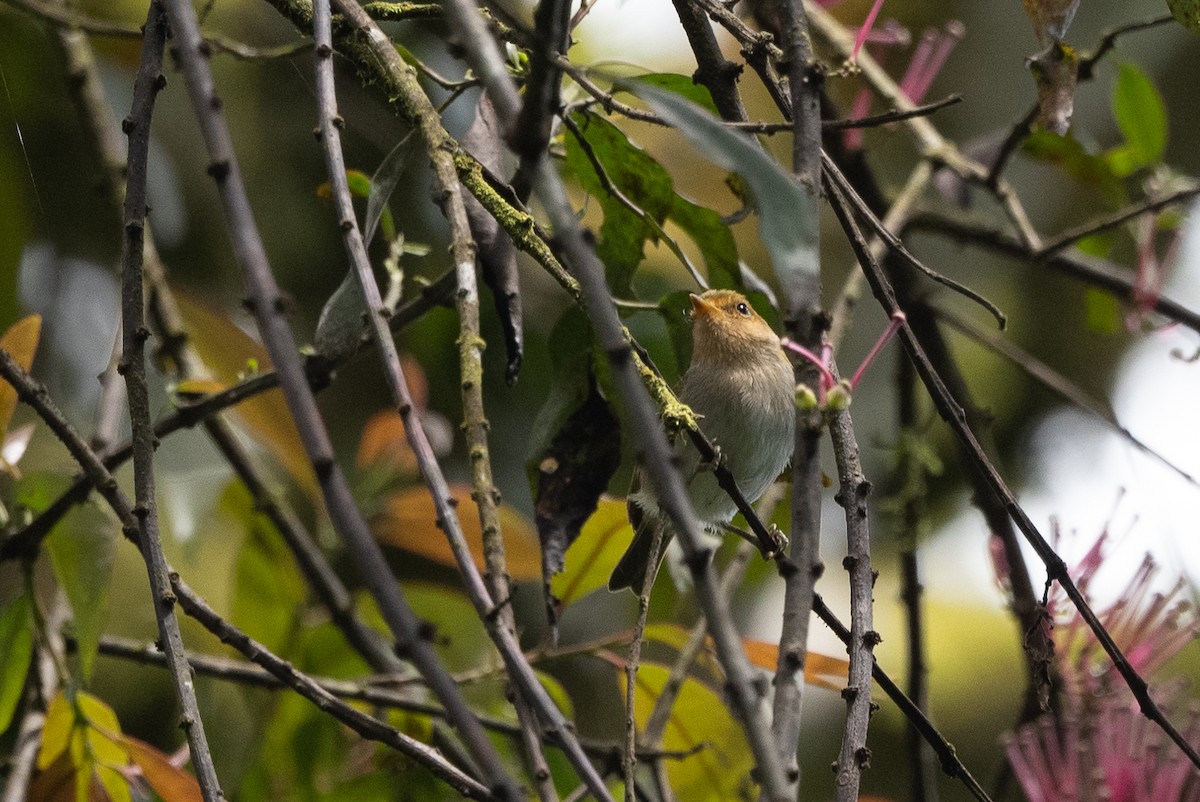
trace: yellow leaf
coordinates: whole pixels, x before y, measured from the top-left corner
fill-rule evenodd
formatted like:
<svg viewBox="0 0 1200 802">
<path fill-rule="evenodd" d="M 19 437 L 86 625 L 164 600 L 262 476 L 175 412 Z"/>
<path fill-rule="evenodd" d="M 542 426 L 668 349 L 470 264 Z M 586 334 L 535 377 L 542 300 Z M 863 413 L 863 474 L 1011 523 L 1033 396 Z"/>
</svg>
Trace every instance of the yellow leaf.
<svg viewBox="0 0 1200 802">
<path fill-rule="evenodd" d="M 115 735 L 109 731 L 89 725 L 85 727 L 86 739 L 90 755 L 97 763 L 107 766 L 125 766 L 129 761 L 129 755 L 126 749 L 118 742 L 119 734 Z"/>
<path fill-rule="evenodd" d="M 447 538 L 437 525 L 435 506 L 425 487 L 417 486 L 398 491 L 382 500 L 380 513 L 371 519 L 371 529 L 381 543 L 413 553 L 448 567 L 456 566 Z M 515 580 L 531 580 L 541 577 L 540 546 L 536 532 L 528 520 L 510 505 L 501 504 L 499 512 L 506 552 L 508 573 Z M 458 517 L 476 565 L 483 571 L 482 529 L 476 505 L 467 486 L 456 484 L 450 486 L 450 492 L 457 504 Z"/>
<path fill-rule="evenodd" d="M 741 728 L 717 693 L 700 682 L 689 678 L 682 685 L 663 736 L 663 749 L 696 752 L 681 760 L 667 760 L 667 776 L 676 798 L 699 802 L 747 798 L 752 786 L 750 774 L 754 761 Z M 639 728 L 644 727 L 670 673 L 666 666 L 652 663 L 642 663 L 639 670 L 634 702 L 635 719 Z M 623 672 L 618 672 L 618 686 L 624 698 L 626 682 Z"/>
<path fill-rule="evenodd" d="M 120 725 L 115 711 L 109 706 L 97 697 L 85 692 L 81 691 L 76 693 L 75 702 L 80 713 L 87 722 L 93 726 L 109 733 L 120 734 Z"/>
<path fill-rule="evenodd" d="M 60 691 L 50 702 L 43 728 L 42 741 L 36 764 L 39 769 L 45 770 L 61 755 L 67 750 L 75 722 L 74 710 L 65 695 Z"/>
<path fill-rule="evenodd" d="M 203 798 L 198 783 L 191 774 L 173 765 L 165 754 L 145 742 L 127 735 L 122 735 L 121 742 L 128 752 L 132 760 L 141 770 L 146 780 L 153 790 L 166 802 L 197 802 Z"/>
<path fill-rule="evenodd" d="M 105 798 L 111 802 L 131 802 L 129 783 L 125 776 L 115 768 L 97 763 L 94 768 L 93 778 L 97 781 L 92 784 L 92 794 L 89 795 L 89 799 L 95 799 L 95 792 L 102 789 Z M 98 783 L 101 789 L 95 788 Z"/>
<path fill-rule="evenodd" d="M 224 391 L 229 388 L 227 384 L 213 379 L 199 378 L 194 378 L 179 382 L 175 387 L 175 392 L 179 395 L 185 397 L 201 397 L 216 394 Z"/>
<path fill-rule="evenodd" d="M 177 293 L 176 297 L 191 336 L 190 341 L 219 384 L 233 385 L 249 364 L 254 363 L 263 371 L 270 369 L 270 359 L 264 347 L 242 331 L 225 315 L 182 293 Z M 280 390 L 276 389 L 257 395 L 234 408 L 249 435 L 273 455 L 310 498 L 318 496 L 316 478 Z"/>
<path fill-rule="evenodd" d="M 584 524 L 579 535 L 566 552 L 564 571 L 551 580 L 552 593 L 559 599 L 564 607 L 606 585 L 613 569 L 633 538 L 633 531 L 628 522 L 624 501 L 602 497 L 595 511 Z"/>
<path fill-rule="evenodd" d="M 29 371 L 33 362 L 40 336 L 41 319 L 40 315 L 30 315 L 12 325 L 0 338 L 0 349 L 7 351 L 25 371 Z M 6 432 L 16 407 L 18 400 L 16 391 L 8 382 L 0 380 L 0 434 Z"/>
</svg>

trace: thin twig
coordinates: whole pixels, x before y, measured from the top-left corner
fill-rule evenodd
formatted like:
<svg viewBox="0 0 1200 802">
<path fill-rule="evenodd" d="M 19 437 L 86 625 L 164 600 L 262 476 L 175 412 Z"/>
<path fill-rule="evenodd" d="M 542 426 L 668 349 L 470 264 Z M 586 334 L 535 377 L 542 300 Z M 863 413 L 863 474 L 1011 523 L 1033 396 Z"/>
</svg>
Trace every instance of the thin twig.
<svg viewBox="0 0 1200 802">
<path fill-rule="evenodd" d="M 907 694 L 919 711 L 928 715 L 928 673 L 926 655 L 925 623 L 921 603 L 923 591 L 919 573 L 918 548 L 925 530 L 929 528 L 927 503 L 928 475 L 932 470 L 916 451 L 917 445 L 903 446 L 906 438 L 915 443 L 918 437 L 917 384 L 914 368 L 908 359 L 900 359 L 897 371 L 899 424 L 901 445 L 897 470 L 901 478 L 898 492 L 900 528 L 901 599 L 904 605 L 906 622 Z M 913 721 L 906 721 L 906 742 L 913 802 L 938 802 L 938 791 L 933 752 Z"/>
<path fill-rule="evenodd" d="M 963 179 L 986 188 L 990 170 L 965 155 L 951 142 L 944 137 L 927 117 L 919 116 L 904 121 L 903 125 L 909 129 L 920 143 L 922 156 L 939 161 Z M 916 107 L 899 86 L 871 56 L 865 48 L 857 54 L 856 62 L 866 83 L 878 94 L 899 110 L 912 109 Z M 829 44 L 842 58 L 849 59 L 854 49 L 854 34 L 817 4 L 811 2 L 806 4 L 814 32 Z M 990 190 L 999 202 L 1023 241 L 1032 247 L 1040 247 L 1041 241 L 1015 191 L 1006 180 L 999 178 Z"/>
<path fill-rule="evenodd" d="M 472 494 L 481 518 L 490 599 L 507 599 L 510 593 L 498 509 L 499 494 L 492 478 L 482 395 L 482 352 L 484 344 L 479 332 L 478 299 L 474 268 L 475 245 L 472 241 L 453 163 L 444 156 L 434 155 L 435 173 L 443 199 L 443 207 L 451 224 L 457 288 L 455 299 L 460 321 L 459 350 L 466 439 L 472 459 Z M 332 58 L 332 39 L 329 0 L 316 0 L 314 7 L 314 34 L 317 56 L 317 91 L 321 138 L 345 247 L 367 308 L 376 345 L 395 402 L 408 427 L 422 428 L 401 367 L 398 352 L 387 328 L 388 309 L 380 295 L 353 208 L 338 130 L 342 122 L 337 110 Z M 531 761 L 530 775 L 538 780 L 538 789 L 544 789 L 549 774 L 541 744 L 536 716 L 527 704 L 523 693 L 515 703 Z M 502 604 L 492 625 L 508 630 L 515 641 L 515 625 L 510 605 Z M 344 2 L 339 6 L 352 24 L 362 24 L 363 9 Z M 488 616 L 490 601 L 476 605 Z"/>
<path fill-rule="evenodd" d="M 862 770 L 870 766 L 870 751 L 865 744 L 872 708 L 870 695 L 872 670 L 874 665 L 873 648 L 881 640 L 873 625 L 873 588 L 875 576 L 872 569 L 866 497 L 872 487 L 863 475 L 857 442 L 848 409 L 844 409 L 833 415 L 829 426 L 840 486 L 835 498 L 845 511 L 847 538 L 847 555 L 842 563 L 849 573 L 851 617 L 848 682 L 843 694 L 847 708 L 846 723 L 836 768 L 836 794 L 839 802 L 854 802 L 858 799 Z"/>
<path fill-rule="evenodd" d="M 677 469 L 672 465 L 669 446 L 636 367 L 632 350 L 605 285 L 602 266 L 584 240 L 561 180 L 552 167 L 543 160 L 536 186 L 543 206 L 547 209 L 557 237 L 579 283 L 592 327 L 613 368 L 615 384 L 626 403 L 644 449 L 644 462 L 651 485 L 679 537 L 696 583 L 697 596 L 704 607 L 719 656 L 729 678 L 734 712 L 743 725 L 759 766 L 760 778 L 770 797 L 778 801 L 788 798 L 783 773 L 768 738 L 762 711 L 760 690 L 756 688 L 726 603 L 719 595 L 707 548 L 701 546 L 700 530 Z M 487 36 L 469 1 L 446 0 L 448 16 L 466 44 L 472 67 L 484 80 L 501 121 L 513 119 L 519 106 L 516 90 L 494 43 Z"/>
<path fill-rule="evenodd" d="M 828 155 L 822 154 L 824 171 L 830 180 L 839 183 L 845 195 L 859 216 L 863 218 L 874 232 L 874 236 L 880 238 L 894 256 L 936 282 L 943 285 L 980 305 L 992 315 L 1002 330 L 1006 324 L 1006 317 L 996 305 L 980 294 L 960 283 L 942 275 L 931 269 L 910 253 L 893 231 L 883 224 L 864 201 L 851 189 L 850 185 L 837 166 Z M 923 185 L 923 181 L 917 180 L 925 177 L 925 172 L 919 165 L 910 178 L 910 186 Z"/>
<path fill-rule="evenodd" d="M 203 424 L 210 437 L 250 493 L 255 505 L 276 527 L 291 550 L 309 584 L 330 613 L 331 620 L 377 671 L 398 671 L 403 665 L 378 633 L 366 626 L 356 614 L 354 601 L 299 518 L 270 491 L 227 421 L 217 414 L 204 418 Z M 92 49 L 86 36 L 77 30 L 58 30 L 58 37 L 65 55 L 68 80 L 84 128 L 93 144 L 103 171 L 104 182 L 118 209 L 124 203 L 127 162 L 119 129 L 110 111 Z M 152 231 L 144 229 L 144 273 L 149 293 L 147 304 L 151 327 L 158 342 L 158 354 L 180 380 L 202 372 L 202 364 L 192 348 L 153 241 Z M 163 438 L 168 433 L 161 419 L 155 429 L 155 437 Z M 93 434 L 93 446 L 103 458 L 108 450 L 97 448 Z M 111 471 L 117 463 L 106 460 L 105 464 Z"/>
<path fill-rule="evenodd" d="M 221 617 L 176 576 L 174 583 L 181 604 L 190 616 L 197 620 L 224 643 L 231 646 L 275 677 L 279 682 L 303 696 L 366 739 L 386 744 L 424 766 L 459 793 L 472 799 L 501 800 L 505 798 L 498 789 L 490 789 L 448 762 L 437 750 L 362 712 L 339 699 L 336 695 Z"/>
<path fill-rule="evenodd" d="M 520 159 L 511 183 L 518 198 L 523 202 L 528 201 L 538 162 L 544 158 L 550 141 L 555 117 L 560 114 L 562 81 L 558 58 L 564 58 L 570 45 L 572 24 L 570 0 L 541 0 L 535 9 L 529 68 L 521 110 L 512 123 L 512 127 L 507 138 L 510 146 Z M 585 14 L 586 2 L 580 9 L 580 14 Z"/>
<path fill-rule="evenodd" d="M 327 692 L 344 700 L 361 702 L 376 707 L 402 710 L 444 719 L 447 713 L 439 706 L 363 680 L 351 680 L 305 675 Z M 272 689 L 288 688 L 292 685 L 258 663 L 195 652 L 187 652 L 188 662 L 197 674 L 259 688 Z M 165 667 L 165 658 L 155 644 L 111 635 L 103 635 L 99 643 L 99 654 L 152 666 Z M 514 738 L 520 736 L 520 727 L 506 720 L 480 715 L 480 721 L 492 732 Z M 598 760 L 608 760 L 621 749 L 618 743 L 582 740 L 584 748 Z M 694 754 L 694 750 L 639 749 L 639 757 L 656 760 L 682 760 Z M 553 732 L 547 731 L 547 737 L 553 739 Z"/>
<path fill-rule="evenodd" d="M 70 6 L 36 0 L 0 0 L 5 3 L 45 20 L 60 28 L 102 36 L 125 39 L 141 39 L 143 35 L 141 26 L 75 13 Z M 289 57 L 305 50 L 308 43 L 301 41 L 273 47 L 256 47 L 222 35 L 205 35 L 204 41 L 212 48 L 213 52 L 226 53 L 243 60 L 269 60 Z"/>
<path fill-rule="evenodd" d="M 1149 693 L 1148 684 L 1133 667 L 1095 614 L 1086 598 L 1070 576 L 1067 567 L 1023 509 L 979 442 L 963 411 L 926 355 L 921 343 L 907 323 L 900 330 L 901 340 L 921 379 L 932 397 L 940 415 L 946 420 L 980 476 L 1045 566 L 1049 582 L 1058 582 L 1073 604 L 1130 689 L 1143 715 L 1160 727 L 1194 765 L 1200 768 L 1200 753 L 1168 719 Z M 876 260 L 871 257 L 861 232 L 849 215 L 848 204 L 844 199 L 833 206 L 857 256 L 867 271 L 867 276 L 877 300 L 889 315 L 900 311 L 891 283 Z"/>
<path fill-rule="evenodd" d="M 653 574 L 657 571 L 663 546 L 664 523 L 656 517 L 645 521 L 643 525 L 652 527 L 647 578 L 638 596 L 638 609 L 630 641 L 629 656 L 625 664 L 626 684 L 624 750 L 622 757 L 622 768 L 624 773 L 626 802 L 636 802 L 636 780 L 637 746 L 638 742 L 635 711 L 638 669 L 650 605 L 650 599 L 653 588 Z"/>
<path fill-rule="evenodd" d="M 1095 49 L 1091 53 L 1081 54 L 1078 65 L 1078 74 L 1079 80 L 1090 80 L 1093 76 L 1094 66 L 1114 48 L 1118 38 L 1127 34 L 1172 24 L 1176 21 L 1174 16 L 1170 14 L 1165 14 L 1154 18 L 1124 24 L 1116 27 L 1104 33 Z"/>
<path fill-rule="evenodd" d="M 937 371 L 946 384 L 950 396 L 958 400 L 969 424 L 979 435 L 986 451 L 994 451 L 986 429 L 988 418 L 985 412 L 972 403 L 963 376 L 946 345 L 944 338 L 928 312 L 928 305 L 912 271 L 896 270 L 893 275 L 901 305 L 909 315 L 909 328 L 923 344 Z M 1009 564 L 1013 614 L 1032 644 L 1040 631 L 1036 627 L 1039 620 L 1037 600 L 1017 534 L 1005 508 L 998 501 L 979 472 L 973 469 L 970 458 L 962 453 L 963 471 L 975 490 L 975 502 L 984 516 L 990 531 L 1002 545 Z M 1040 708 L 1043 665 L 1040 648 L 1026 649 L 1027 660 L 1028 690 L 1023 717 L 1036 714 Z M 855 210 L 868 206 L 834 165 L 827 164 L 826 178 L 830 183 L 830 194 L 836 203 L 850 203 Z M 847 161 L 857 168 L 858 180 L 877 205 L 881 205 L 873 177 L 862 162 Z M 868 250 L 878 261 L 881 254 Z M 848 210 L 848 214 L 856 216 L 856 211 Z"/>
<path fill-rule="evenodd" d="M 28 375 L 6 351 L 0 350 L 0 375 L 15 388 L 20 399 L 32 407 L 67 448 L 117 515 L 126 537 L 136 544 L 139 533 L 135 508 L 120 488 L 115 479 L 53 403 L 43 386 Z M 449 763 L 433 749 L 344 705 L 345 711 L 334 711 L 321 694 L 306 696 L 330 712 L 347 714 L 341 720 L 351 726 L 358 722 L 366 725 L 368 729 L 359 733 L 384 742 L 424 765 L 461 793 L 481 799 L 495 799 L 492 793 Z M 251 650 L 266 662 L 274 656 L 214 614 L 168 565 L 164 572 L 170 579 L 167 595 L 182 604 L 189 613 L 203 616 L 200 620 L 225 642 Z M 306 695 L 300 673 L 284 661 L 274 658 L 279 663 L 268 667 L 280 680 Z M 181 647 L 178 654 L 184 657 L 183 670 L 190 684 L 190 670 Z M 367 733 L 374 728 L 374 735 Z"/>
<path fill-rule="evenodd" d="M 726 600 L 719 594 L 708 547 L 703 544 L 699 526 L 658 420 L 658 416 L 635 370 L 631 349 L 626 342 L 603 280 L 602 266 L 584 241 L 557 175 L 545 166 L 539 185 L 542 197 L 587 299 L 587 310 L 598 339 L 613 368 L 616 385 L 627 406 L 652 489 L 677 534 L 693 576 L 697 597 L 704 611 L 721 661 L 728 679 L 734 714 L 742 725 L 758 765 L 758 773 L 768 798 L 780 802 L 790 798 L 783 770 L 772 742 L 762 706 L 763 691 L 747 662 Z"/>
<path fill-rule="evenodd" d="M 707 88 L 722 119 L 741 122 L 749 119 L 738 90 L 738 78 L 742 70 L 742 66 L 726 59 L 718 43 L 712 27 L 704 13 L 688 0 L 672 0 L 698 65 L 694 80 Z"/>
<path fill-rule="evenodd" d="M 1015 122 L 1006 136 L 990 169 L 984 184 L 988 189 L 994 191 L 998 185 L 1001 177 L 1012 157 L 1032 131 L 1040 112 L 1040 104 L 1035 101 L 1021 118 Z M 1076 77 L 1080 82 L 1091 80 L 1095 75 L 1095 66 L 1115 45 L 1117 39 L 1123 35 L 1164 25 L 1174 22 L 1174 17 L 1168 14 L 1153 19 L 1129 23 L 1113 29 L 1104 34 L 1093 52 L 1080 55 L 1076 70 Z"/>
<path fill-rule="evenodd" d="M 946 740 L 927 717 L 901 690 L 886 672 L 875 662 L 872 671 L 873 679 L 933 748 L 939 759 L 943 771 L 947 776 L 960 780 L 978 802 L 991 802 L 990 797 L 958 757 L 954 746 Z M 835 634 L 848 648 L 852 642 L 850 631 L 833 613 L 818 594 L 814 599 L 813 611 Z"/>
<path fill-rule="evenodd" d="M 1080 252 L 1065 254 L 1061 252 L 1047 255 L 1031 250 L 1015 238 L 990 228 L 934 215 L 915 216 L 909 223 L 910 228 L 939 234 L 1020 260 L 1038 262 L 1052 269 L 1109 292 L 1129 303 L 1135 303 L 1135 283 L 1131 272 L 1112 263 Z M 1161 295 L 1154 300 L 1153 311 L 1200 334 L 1200 312 L 1188 308 L 1176 301 Z"/>
<path fill-rule="evenodd" d="M 497 614 L 509 601 L 507 597 L 492 598 L 471 556 L 445 481 L 415 411 L 398 361 L 381 342 L 385 373 L 406 428 L 406 434 L 421 467 L 464 582 L 467 593 L 497 647 L 520 694 L 546 724 L 551 725 L 577 773 L 601 799 L 608 799 L 607 789 L 578 744 L 574 732 L 535 675 L 519 646 L 511 617 Z M 435 179 L 453 235 L 453 255 L 458 283 L 460 323 L 469 327 L 460 345 L 464 389 L 473 393 L 479 389 L 464 386 L 471 382 L 478 386 L 483 371 L 479 359 L 482 343 L 478 335 L 477 298 L 474 288 L 474 254 L 465 207 L 457 183 L 453 142 L 442 128 L 434 108 L 416 81 L 412 70 L 399 56 L 389 39 L 353 0 L 338 0 L 338 7 L 387 73 L 399 84 L 400 99 L 417 124 L 417 130 L 434 165 Z M 494 508 L 497 500 L 487 464 L 486 439 L 478 439 L 485 431 L 481 398 L 468 423 L 476 430 L 471 447 L 476 475 L 477 503 L 484 517 L 485 557 L 490 550 L 489 569 L 498 565 L 499 581 L 504 583 L 501 534 Z M 373 281 L 360 280 L 373 316 L 380 307 Z M 473 19 L 483 25 L 476 12 Z"/>
<path fill-rule="evenodd" d="M 208 421 L 222 411 L 279 386 L 279 375 L 272 370 L 255 375 L 227 389 L 180 407 L 162 418 L 155 424 L 155 434 L 159 439 Z M 83 475 L 25 527 L 0 544 L 0 562 L 32 558 L 49 532 L 73 506 L 84 501 L 93 488 L 87 476 Z M 440 304 L 442 298 L 451 291 L 454 271 L 448 271 L 416 297 L 402 305 L 391 318 L 391 330 L 397 331 L 418 318 L 431 308 Z M 328 385 L 329 373 L 343 362 L 318 355 L 309 358 L 305 371 L 308 382 L 315 391 Z M 132 458 L 132 445 L 127 442 L 112 450 L 104 459 L 105 467 L 112 471 Z M 157 311 L 163 297 L 160 293 L 151 306 Z"/>
<path fill-rule="evenodd" d="M 772 729 L 779 758 L 788 767 L 789 796 L 796 798 L 800 792 L 800 772 L 797 755 L 800 734 L 804 668 L 807 656 L 809 625 L 815 586 L 823 569 L 819 555 L 823 483 L 819 451 L 821 422 L 819 414 L 798 408 L 792 469 L 792 496 L 791 541 L 788 570 L 781 570 L 785 589 L 777 667 L 773 681 L 774 689 Z M 821 119 L 820 96 L 825 77 L 812 49 L 808 17 L 801 0 L 788 0 L 777 5 L 788 72 L 789 106 L 780 108 L 793 124 L 792 170 L 805 193 L 812 199 L 810 214 L 818 214 L 821 182 Z M 820 350 L 824 329 L 820 281 L 811 287 L 782 287 L 785 300 L 785 321 L 790 339 L 815 352 Z M 814 365 L 801 361 L 796 368 L 796 382 L 812 388 L 819 386 Z M 809 246 L 819 254 L 816 240 Z"/>
<path fill-rule="evenodd" d="M 1072 404 L 1100 419 L 1133 446 L 1160 463 L 1194 486 L 1200 486 L 1200 480 L 1139 439 L 1120 423 L 1111 407 L 1102 401 L 1093 397 L 1077 384 L 1009 339 L 990 331 L 983 330 L 966 319 L 949 310 L 940 307 L 935 309 L 937 316 L 970 339 L 999 355 L 1041 384 L 1050 389 Z"/>
<path fill-rule="evenodd" d="M 634 203 L 612 180 L 591 144 L 572 117 L 568 115 L 563 117 L 563 123 L 577 143 L 592 166 L 603 189 L 611 195 L 623 206 L 654 230 L 655 236 L 679 259 L 694 281 L 702 289 L 709 289 L 707 281 L 674 238 L 669 235 L 657 220 Z"/>
<path fill-rule="evenodd" d="M 878 258 L 882 258 L 888 246 L 878 234 L 879 229 L 890 232 L 901 230 L 912 213 L 934 174 L 934 170 L 928 160 L 920 160 L 910 173 L 904 186 L 891 203 L 870 243 L 871 252 Z M 836 353 L 852 321 L 854 310 L 861 296 L 864 279 L 863 269 L 856 263 L 849 272 L 837 297 L 831 307 L 828 340 Z"/>
<path fill-rule="evenodd" d="M 502 787 L 511 784 L 495 750 L 423 632 L 419 620 L 410 608 L 352 496 L 347 479 L 336 460 L 329 437 L 318 411 L 286 317 L 286 302 L 275 280 L 253 216 L 220 102 L 207 61 L 207 51 L 200 35 L 194 11 L 186 0 L 168 0 L 168 10 L 190 96 L 211 159 L 209 172 L 216 182 L 225 210 L 234 252 L 246 278 L 250 306 L 281 382 L 284 396 L 322 490 L 336 532 L 341 536 L 394 636 L 401 655 L 410 658 L 450 714 L 451 719 L 491 782 Z"/>
<path fill-rule="evenodd" d="M 1084 238 L 1116 228 L 1143 215 L 1181 204 L 1200 195 L 1200 183 L 1156 197 L 1149 197 L 1111 213 L 1099 216 L 1095 219 L 1071 228 L 1044 242 L 1040 248 L 1034 249 L 1036 258 L 1044 258 L 1055 254 L 1073 245 Z"/>
<path fill-rule="evenodd" d="M 174 608 L 175 598 L 159 532 L 153 459 L 156 444 L 152 424 L 146 368 L 145 344 L 150 335 L 144 321 L 143 248 L 146 208 L 146 185 L 151 123 L 156 95 L 166 84 L 161 72 L 163 53 L 168 32 L 166 16 L 161 3 L 152 0 L 146 20 L 139 65 L 134 85 L 132 109 L 124 127 L 129 139 L 128 171 L 122 243 L 122 356 L 119 370 L 124 374 L 132 429 L 135 496 L 135 506 L 129 511 L 136 520 L 137 540 L 147 567 L 160 639 L 167 658 L 181 712 L 181 726 L 187 738 L 201 793 L 207 802 L 224 799 L 202 722 Z M 93 451 L 94 465 L 103 469 Z M 126 527 L 132 520 L 123 520 Z"/>
</svg>

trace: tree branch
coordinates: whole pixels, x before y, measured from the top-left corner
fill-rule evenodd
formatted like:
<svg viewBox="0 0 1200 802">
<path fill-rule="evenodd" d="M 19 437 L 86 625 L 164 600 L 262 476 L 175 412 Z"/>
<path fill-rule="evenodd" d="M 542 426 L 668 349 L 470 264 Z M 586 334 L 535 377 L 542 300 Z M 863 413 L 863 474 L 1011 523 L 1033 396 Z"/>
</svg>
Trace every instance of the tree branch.
<svg viewBox="0 0 1200 802">
<path fill-rule="evenodd" d="M 143 273 L 143 242 L 146 208 L 146 183 L 151 123 L 155 98 L 166 82 L 161 73 L 163 52 L 168 33 L 166 16 L 161 3 L 152 0 L 146 20 L 139 65 L 135 81 L 132 109 L 125 126 L 129 139 L 128 174 L 123 218 L 122 263 L 122 312 L 123 352 L 119 371 L 124 373 L 131 421 L 134 468 L 135 505 L 121 514 L 123 526 L 136 525 L 137 541 L 147 567 L 160 639 L 168 661 L 182 715 L 180 724 L 187 738 L 201 793 L 207 802 L 225 799 L 214 768 L 174 607 L 175 599 L 159 533 L 153 460 L 156 443 L 152 425 L 146 369 L 145 344 L 150 335 L 144 320 Z M 88 455 L 91 470 L 104 470 L 94 452 Z M 83 455 L 75 448 L 77 460 Z"/>
<path fill-rule="evenodd" d="M 1147 682 L 1135 670 L 1095 614 L 1087 600 L 1070 576 L 1066 566 L 1022 508 L 980 444 L 964 412 L 928 358 L 920 341 L 906 323 L 900 330 L 901 340 L 923 383 L 929 392 L 940 415 L 946 420 L 975 469 L 1045 566 L 1049 580 L 1059 583 L 1131 691 L 1143 715 L 1159 726 L 1187 757 L 1192 764 L 1200 768 L 1200 753 L 1168 719 L 1149 693 Z M 845 199 L 833 206 L 857 256 L 867 273 L 868 280 L 879 303 L 889 315 L 900 310 L 891 283 L 878 263 L 870 254 L 861 232 L 849 215 Z"/>
<path fill-rule="evenodd" d="M 421 624 L 408 604 L 353 499 L 346 477 L 337 463 L 285 316 L 287 304 L 275 281 L 256 226 L 207 61 L 208 53 L 199 32 L 194 10 L 186 0 L 167 0 L 167 7 L 193 107 L 211 159 L 209 172 L 216 182 L 225 210 L 233 248 L 246 280 L 250 306 L 276 370 L 289 409 L 320 484 L 334 527 L 347 547 L 397 641 L 398 652 L 411 659 L 449 713 L 451 719 L 495 787 L 515 789 L 489 740 L 430 644 L 421 635 Z"/>
</svg>

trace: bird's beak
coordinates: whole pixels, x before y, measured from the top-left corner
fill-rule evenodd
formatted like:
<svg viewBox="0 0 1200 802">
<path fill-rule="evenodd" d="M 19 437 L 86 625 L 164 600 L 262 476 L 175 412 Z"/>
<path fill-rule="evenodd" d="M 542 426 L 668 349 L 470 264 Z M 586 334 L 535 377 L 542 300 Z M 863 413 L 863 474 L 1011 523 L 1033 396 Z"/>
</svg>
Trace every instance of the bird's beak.
<svg viewBox="0 0 1200 802">
<path fill-rule="evenodd" d="M 693 318 L 699 317 L 703 318 L 712 316 L 717 310 L 713 305 L 706 301 L 699 295 L 693 293 L 689 296 L 692 304 L 691 313 Z"/>
</svg>

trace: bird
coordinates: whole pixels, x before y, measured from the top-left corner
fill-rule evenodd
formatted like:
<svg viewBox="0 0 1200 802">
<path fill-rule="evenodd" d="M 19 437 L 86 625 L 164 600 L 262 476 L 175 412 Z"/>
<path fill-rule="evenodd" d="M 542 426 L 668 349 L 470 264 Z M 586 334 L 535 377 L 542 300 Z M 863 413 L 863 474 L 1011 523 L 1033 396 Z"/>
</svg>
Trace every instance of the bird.
<svg viewBox="0 0 1200 802">
<path fill-rule="evenodd" d="M 690 295 L 693 345 L 692 358 L 680 384 L 679 398 L 700 416 L 700 428 L 714 443 L 744 496 L 753 502 L 763 495 L 787 464 L 793 451 L 796 412 L 794 372 L 775 332 L 741 293 L 724 288 Z M 627 513 L 636 535 L 612 573 L 607 587 L 615 592 L 628 587 L 640 596 L 648 583 L 652 584 L 673 533 L 639 468 L 635 469 L 627 502 Z M 708 531 L 719 531 L 737 512 L 736 503 L 719 487 L 713 472 L 700 464 L 700 454 L 683 441 L 673 446 L 695 513 Z M 664 527 L 659 555 L 651 566 L 654 527 Z"/>
</svg>

